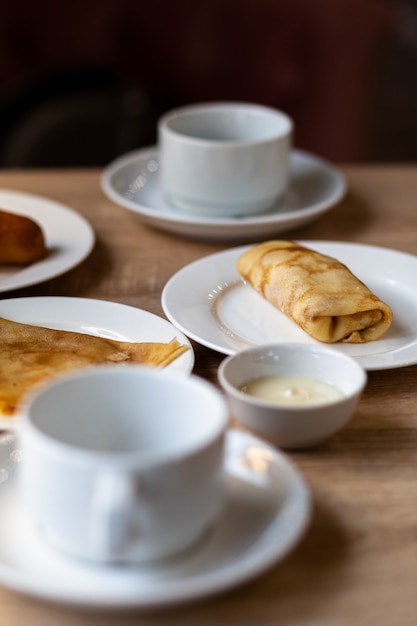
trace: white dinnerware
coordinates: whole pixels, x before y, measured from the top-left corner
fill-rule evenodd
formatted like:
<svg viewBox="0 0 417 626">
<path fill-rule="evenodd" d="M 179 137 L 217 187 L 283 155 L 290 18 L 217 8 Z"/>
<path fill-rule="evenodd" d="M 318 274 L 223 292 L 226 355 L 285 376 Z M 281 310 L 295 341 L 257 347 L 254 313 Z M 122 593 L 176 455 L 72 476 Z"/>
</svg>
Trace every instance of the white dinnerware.
<svg viewBox="0 0 417 626">
<path fill-rule="evenodd" d="M 292 144 L 293 122 L 287 114 L 272 108 L 256 104 L 233 102 L 213 102 L 185 106 L 167 112 L 158 120 L 158 141 L 160 153 L 161 186 L 164 194 L 178 209 L 190 214 L 227 217 L 260 214 L 271 208 L 287 188 L 289 176 L 289 161 Z"/>
<path fill-rule="evenodd" d="M 240 246 L 201 258 L 178 271 L 167 282 L 162 293 L 162 306 L 166 316 L 174 325 L 191 339 L 224 354 L 233 354 L 246 348 L 264 343 L 291 342 L 316 344 L 318 342 L 242 280 L 236 269 L 236 260 L 249 246 Z M 377 341 L 360 344 L 339 343 L 333 344 L 334 348 L 354 358 L 368 371 L 399 368 L 417 363 L 417 256 L 387 248 L 356 243 L 324 241 L 299 241 L 303 245 L 338 259 L 347 265 L 355 275 L 392 308 L 394 316 L 393 322 L 387 333 Z"/>
<path fill-rule="evenodd" d="M 43 259 L 24 266 L 4 265 L 0 266 L 0 293 L 22 288 L 37 284 L 63 274 L 79 264 L 90 254 L 95 242 L 95 235 L 93 229 L 87 220 L 80 214 L 74 210 L 58 202 L 40 196 L 12 190 L 0 189 L 0 205 L 3 210 L 26 216 L 36 221 L 43 231 L 48 252 Z"/>
<path fill-rule="evenodd" d="M 58 377 L 29 393 L 21 403 L 17 442 L 23 454 L 18 469 L 18 488 L 25 511 L 39 531 L 51 545 L 71 556 L 100 563 L 135 563 L 166 558 L 179 553 L 192 546 L 217 524 L 224 501 L 223 460 L 224 435 L 228 422 L 228 411 L 223 397 L 213 384 L 193 375 L 185 376 L 172 370 L 127 365 L 91 367 Z"/>
<path fill-rule="evenodd" d="M 344 427 L 353 414 L 367 381 L 366 373 L 355 360 L 327 345 L 281 343 L 256 346 L 227 357 L 219 366 L 218 379 L 227 397 L 232 415 L 244 426 L 255 434 L 264 438 L 284 449 L 298 449 L 309 448 L 320 444 Z M 248 392 L 254 382 L 262 382 L 259 396 Z"/>
<path fill-rule="evenodd" d="M 76 607 L 103 610 L 121 610 L 132 609 L 136 611 L 165 608 L 195 601 L 232 589 L 249 581 L 283 560 L 296 546 L 306 531 L 311 515 L 311 495 L 300 473 L 285 456 L 271 446 L 251 435 L 237 430 L 229 430 L 226 434 L 224 465 L 225 501 L 218 522 L 206 536 L 191 549 L 176 557 L 162 561 L 133 566 L 108 565 L 104 566 L 70 557 L 50 545 L 25 514 L 16 483 L 16 473 L 22 453 L 12 435 L 4 434 L 0 439 L 0 566 L 0 583 L 7 588 L 44 600 Z"/>
<path fill-rule="evenodd" d="M 246 241 L 253 241 L 295 228 L 316 220 L 332 209 L 343 197 L 346 191 L 346 181 L 340 172 L 326 161 L 314 155 L 298 150 L 292 150 L 290 157 L 290 167 L 288 188 L 282 198 L 267 212 L 261 215 L 237 217 L 204 216 L 187 214 L 176 209 L 165 197 L 162 190 L 159 167 L 160 163 L 160 153 L 158 147 L 150 147 L 125 154 L 111 162 L 104 170 L 101 177 L 101 188 L 106 196 L 120 206 L 130 211 L 147 225 L 188 238 L 207 241 L 241 242 Z"/>
</svg>

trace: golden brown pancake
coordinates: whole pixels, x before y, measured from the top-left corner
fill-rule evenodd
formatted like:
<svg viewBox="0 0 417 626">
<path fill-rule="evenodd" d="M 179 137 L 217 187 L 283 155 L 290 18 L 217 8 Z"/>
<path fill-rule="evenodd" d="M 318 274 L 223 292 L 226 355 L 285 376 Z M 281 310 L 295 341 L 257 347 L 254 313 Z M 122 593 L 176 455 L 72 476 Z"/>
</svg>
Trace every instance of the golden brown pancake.
<svg viewBox="0 0 417 626">
<path fill-rule="evenodd" d="M 165 367 L 189 348 L 174 339 L 168 343 L 146 343 L 122 342 L 81 333 L 51 329 L 15 322 L 0 318 L 0 415 L 11 416 L 15 413 L 17 405 L 24 394 L 33 387 L 59 374 L 88 366 L 107 364 L 139 364 L 158 367 Z"/>
<path fill-rule="evenodd" d="M 24 265 L 32 263 L 43 258 L 47 252 L 46 244 L 43 232 L 40 226 L 32 219 L 28 217 L 8 212 L 4 210 L 0 210 L 0 264 L 13 264 Z"/>
<path fill-rule="evenodd" d="M 391 326 L 393 315 L 391 309 L 375 295 L 344 264 L 333 258 L 302 246 L 292 241 L 277 240 L 265 242 L 251 248 L 239 257 L 237 264 L 238 271 L 251 286 L 310 335 L 320 341 L 330 343 L 338 342 L 363 343 L 379 339 Z"/>
</svg>

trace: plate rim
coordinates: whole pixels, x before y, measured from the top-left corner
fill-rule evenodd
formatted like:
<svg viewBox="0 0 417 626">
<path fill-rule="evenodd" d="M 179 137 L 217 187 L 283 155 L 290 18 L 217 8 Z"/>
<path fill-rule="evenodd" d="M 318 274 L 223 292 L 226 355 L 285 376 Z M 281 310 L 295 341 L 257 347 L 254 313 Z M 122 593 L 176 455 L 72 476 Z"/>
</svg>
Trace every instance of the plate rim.
<svg viewBox="0 0 417 626">
<path fill-rule="evenodd" d="M 183 323 L 177 320 L 176 316 L 167 302 L 168 294 L 175 284 L 177 280 L 181 278 L 200 264 L 208 263 L 215 257 L 238 255 L 244 251 L 253 247 L 257 243 L 252 243 L 233 247 L 207 255 L 193 261 L 179 270 L 170 277 L 163 288 L 161 295 L 161 303 L 165 316 L 178 328 L 192 340 L 220 353 L 226 355 L 236 354 L 237 350 L 229 346 L 207 340 L 194 330 L 190 331 Z M 371 250 L 377 253 L 384 253 L 392 254 L 417 264 L 417 256 L 397 249 L 377 245 L 358 242 L 327 240 L 297 240 L 300 244 L 308 246 L 318 245 L 322 246 L 342 246 L 351 250 L 359 248 L 366 250 Z M 366 363 L 366 356 L 355 357 L 367 371 L 378 371 L 401 368 L 417 364 L 417 350 L 416 355 L 412 360 L 408 359 L 396 364 L 376 364 L 370 365 Z"/>
<path fill-rule="evenodd" d="M 161 590 L 147 598 L 142 598 L 137 589 L 124 594 L 116 593 L 104 596 L 99 590 L 92 599 L 90 593 L 86 595 L 61 586 L 46 584 L 51 579 L 46 577 L 43 581 L 36 578 L 36 572 L 32 574 L 20 567 L 6 564 L 0 559 L 0 581 L 5 587 L 23 594 L 44 600 L 81 607 L 95 609 L 111 608 L 118 610 L 135 609 L 154 610 L 177 606 L 211 597 L 231 590 L 261 575 L 284 560 L 296 547 L 308 529 L 312 517 L 313 501 L 312 493 L 302 473 L 284 453 L 267 442 L 250 433 L 231 427 L 226 434 L 228 440 L 236 443 L 239 439 L 248 446 L 253 445 L 260 446 L 274 456 L 286 476 L 288 491 L 285 501 L 288 506 L 278 506 L 279 497 L 277 494 L 277 508 L 268 528 L 277 526 L 285 520 L 288 529 L 285 543 L 274 541 L 275 550 L 271 548 L 270 538 L 267 551 L 261 536 L 248 543 L 249 557 L 232 555 L 227 563 L 219 566 L 226 569 L 226 573 L 221 577 L 215 575 L 220 569 L 213 566 L 193 577 L 195 581 L 191 589 L 175 582 L 169 591 L 170 581 L 165 582 L 165 596 L 161 599 Z M 7 479 L 4 484 L 0 484 L 0 491 L 3 487 L 16 492 L 16 485 L 7 485 Z M 228 489 L 230 498 L 236 488 L 229 485 Z M 67 560 L 66 556 L 58 555 L 58 561 Z M 117 576 L 118 571 L 116 566 L 112 575 Z M 89 566 L 80 563 L 81 570 Z M 258 553 L 253 549 L 258 543 Z M 233 475 L 229 482 L 233 485 Z M 243 561 L 245 568 L 239 567 Z M 291 519 L 291 524 L 288 523 L 288 515 Z M 189 584 L 191 575 L 187 574 Z M 0 461 L 2 453 L 0 445 Z M 109 569 L 105 576 L 110 575 Z M 70 559 L 73 566 L 74 561 Z"/>
<path fill-rule="evenodd" d="M 75 224 L 80 232 L 80 237 L 71 248 L 71 255 L 69 259 L 45 258 L 22 267 L 16 267 L 16 271 L 5 277 L 0 277 L 0 293 L 5 293 L 38 284 L 57 277 L 69 271 L 84 261 L 92 251 L 96 241 L 95 231 L 89 221 L 76 210 L 61 202 L 38 194 L 6 188 L 0 188 L 0 200 L 5 204 L 7 200 L 3 201 L 3 197 L 9 197 L 15 202 L 43 204 L 43 210 L 57 212 L 62 218 L 63 214 Z M 43 230 L 47 238 L 47 223 L 39 219 L 35 212 L 24 207 L 13 209 L 5 208 L 4 210 L 31 217 L 36 220 Z M 64 254 L 69 254 L 67 249 Z"/>
</svg>

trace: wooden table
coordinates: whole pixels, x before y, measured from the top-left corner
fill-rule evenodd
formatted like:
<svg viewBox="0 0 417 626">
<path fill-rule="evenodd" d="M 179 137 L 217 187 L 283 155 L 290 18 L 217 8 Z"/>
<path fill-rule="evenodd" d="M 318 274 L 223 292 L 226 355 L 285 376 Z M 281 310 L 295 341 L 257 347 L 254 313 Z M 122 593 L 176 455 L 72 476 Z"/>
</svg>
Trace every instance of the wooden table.
<svg viewBox="0 0 417 626">
<path fill-rule="evenodd" d="M 226 594 L 192 605 L 161 613 L 119 615 L 91 613 L 32 600 L 0 587 L 0 623 L 5 626 L 77 626 L 172 625 L 225 626 L 229 624 L 273 626 L 280 624 L 287 626 L 415 626 L 417 622 L 417 365 L 390 371 L 370 372 L 368 385 L 354 417 L 345 429 L 320 448 L 289 455 L 304 475 L 314 497 L 314 511 L 311 525 L 298 547 L 281 563 L 253 582 Z M 66 274 L 37 286 L 1 295 L 7 297 L 38 295 L 79 296 L 117 301 L 163 315 L 160 302 L 161 291 L 168 278 L 189 262 L 228 246 L 184 240 L 142 225 L 135 216 L 107 200 L 99 189 L 99 171 L 52 171 L 4 171 L 0 173 L 0 187 L 34 193 L 65 203 L 88 218 L 97 235 L 97 243 L 91 255 L 80 265 Z M 349 241 L 386 246 L 417 255 L 417 165 L 344 166 L 349 186 L 347 197 L 330 212 L 314 223 L 284 235 L 288 238 Z M 195 372 L 216 383 L 216 369 L 223 356 L 195 344 L 196 359 Z"/>
</svg>

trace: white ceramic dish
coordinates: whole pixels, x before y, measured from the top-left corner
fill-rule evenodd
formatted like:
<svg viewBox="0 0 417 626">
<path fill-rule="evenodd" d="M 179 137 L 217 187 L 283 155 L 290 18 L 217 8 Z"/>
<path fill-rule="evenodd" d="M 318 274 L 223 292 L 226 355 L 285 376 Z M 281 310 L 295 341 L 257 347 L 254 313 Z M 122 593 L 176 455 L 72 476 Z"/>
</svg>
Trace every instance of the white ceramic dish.
<svg viewBox="0 0 417 626">
<path fill-rule="evenodd" d="M 319 218 L 341 200 L 346 190 L 346 183 L 341 173 L 325 161 L 308 153 L 295 150 L 291 153 L 290 180 L 288 192 L 276 208 L 263 215 L 240 218 L 209 218 L 187 215 L 176 210 L 164 197 L 161 189 L 158 170 L 159 153 L 156 147 L 131 152 L 115 160 L 104 169 L 101 179 L 101 186 L 105 195 L 115 203 L 135 213 L 146 224 L 186 237 L 210 241 L 254 241 L 260 238 L 299 227 Z"/>
<path fill-rule="evenodd" d="M 88 222 L 78 213 L 62 204 L 42 197 L 10 190 L 0 190 L 0 206 L 5 210 L 26 216 L 38 222 L 44 233 L 49 252 L 45 258 L 24 267 L 0 265 L 0 293 L 25 287 L 45 281 L 64 273 L 80 263 L 92 250 L 95 240 L 94 231 Z"/>
<path fill-rule="evenodd" d="M 158 119 L 159 168 L 161 185 L 169 201 L 181 211 L 189 214 L 212 217 L 239 217 L 260 214 L 274 207 L 288 187 L 290 157 L 294 125 L 292 119 L 282 111 L 261 105 L 239 102 L 211 102 L 187 105 L 167 112 Z"/>
<path fill-rule="evenodd" d="M 225 393 L 233 416 L 253 433 L 266 439 L 283 449 L 301 449 L 319 445 L 342 428 L 352 416 L 367 381 L 367 377 L 363 368 L 355 360 L 325 344 L 279 343 L 256 346 L 227 357 L 220 365 L 218 371 L 218 379 Z M 276 377 L 295 377 L 284 385 L 284 392 L 278 401 L 269 401 L 242 391 L 242 387 L 251 381 L 271 376 Z M 311 403 L 311 398 L 317 401 L 317 395 L 323 394 L 321 388 L 315 396 L 310 387 L 306 385 L 306 381 L 315 380 L 330 386 L 330 390 L 338 390 L 338 395 L 327 402 L 326 395 L 321 395 L 319 404 Z M 304 398 L 301 403 L 288 404 L 289 395 L 298 400 Z"/>
<path fill-rule="evenodd" d="M 67 554 L 95 563 L 138 564 L 180 554 L 198 542 L 217 521 L 223 499 L 222 469 L 224 436 L 229 422 L 227 406 L 219 389 L 201 377 L 176 371 L 171 368 L 156 369 L 135 365 L 124 367 L 114 365 L 77 371 L 44 385 L 26 398 L 20 408 L 21 419 L 18 426 L 19 446 L 22 452 L 18 478 L 20 499 L 28 513 L 53 545 Z"/>
<path fill-rule="evenodd" d="M 167 318 L 183 332 L 197 342 L 225 354 L 230 354 L 260 343 L 289 342 L 318 343 L 283 314 L 242 281 L 236 269 L 236 259 L 248 246 L 242 246 L 205 257 L 187 266 L 175 274 L 167 283 L 162 292 L 162 305 Z M 359 244 L 317 241 L 303 241 L 305 245 L 336 258 L 345 263 L 373 291 L 390 305 L 394 314 L 394 320 L 390 329 L 380 340 L 363 344 L 332 344 L 335 348 L 355 358 L 366 370 L 379 370 L 397 368 L 417 363 L 417 257 L 390 249 Z"/>
<path fill-rule="evenodd" d="M 129 306 L 113 302 L 83 298 L 61 297 L 30 297 L 0 300 L 0 316 L 14 321 L 24 323 L 77 332 L 83 332 L 116 340 L 125 341 L 155 341 L 167 342 L 176 337 L 182 343 L 188 345 L 189 349 L 168 366 L 190 374 L 194 364 L 194 353 L 189 340 L 170 323 L 166 320 L 149 312 Z M 16 417 L 9 419 L 0 417 L 0 426 L 12 426 L 16 421 Z"/>
<path fill-rule="evenodd" d="M 30 524 L 21 507 L 15 481 L 15 463 L 19 458 L 19 451 L 8 434 L 0 440 L 0 510 L 0 583 L 13 590 L 45 600 L 96 609 L 157 609 L 196 600 L 228 590 L 254 578 L 286 557 L 300 539 L 307 527 L 311 513 L 310 494 L 301 476 L 282 454 L 262 441 L 242 432 L 232 430 L 227 433 L 225 462 L 226 484 L 226 498 L 224 511 L 218 524 L 195 548 L 179 557 L 147 567 L 95 566 L 65 556 L 49 546 Z"/>
</svg>

